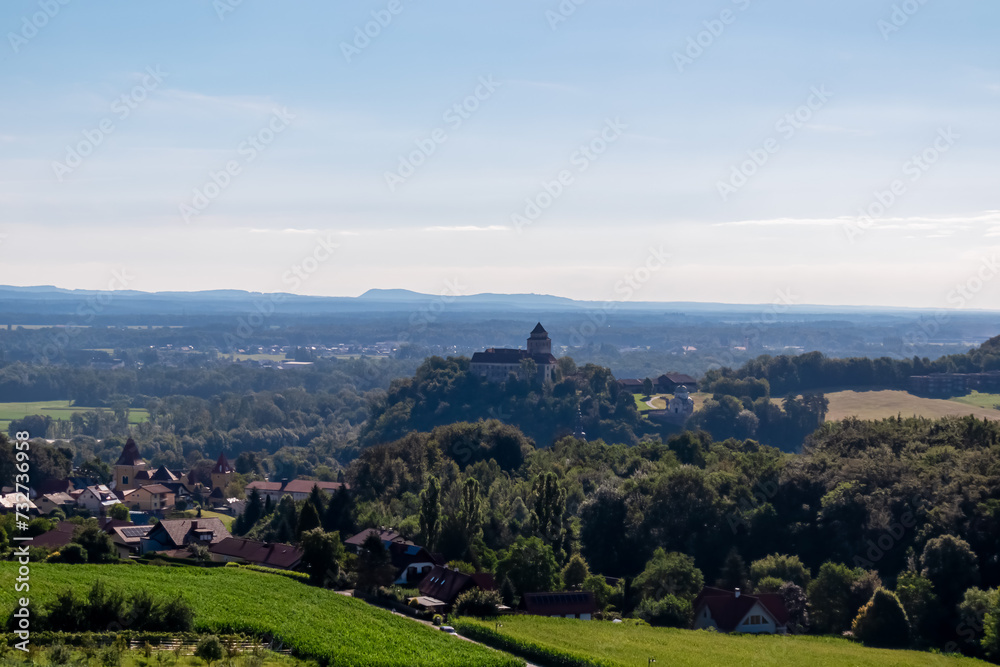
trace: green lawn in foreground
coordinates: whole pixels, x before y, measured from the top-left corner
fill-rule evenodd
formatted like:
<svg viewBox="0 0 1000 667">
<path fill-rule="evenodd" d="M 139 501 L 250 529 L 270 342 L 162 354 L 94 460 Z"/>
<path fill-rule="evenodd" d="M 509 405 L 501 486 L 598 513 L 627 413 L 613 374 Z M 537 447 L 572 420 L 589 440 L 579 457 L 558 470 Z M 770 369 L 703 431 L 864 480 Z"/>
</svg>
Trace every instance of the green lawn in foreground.
<svg viewBox="0 0 1000 667">
<path fill-rule="evenodd" d="M 950 399 L 951 401 L 993 410 L 1000 408 L 1000 394 L 981 393 L 977 391 L 972 391 L 970 395 L 954 397 Z"/>
<path fill-rule="evenodd" d="M 145 667 L 162 664 L 171 667 L 206 667 L 205 661 L 192 655 L 183 655 L 176 657 L 169 651 L 154 650 L 150 658 L 145 658 L 141 650 L 128 651 L 123 654 L 120 667 Z M 266 651 L 261 653 L 261 663 L 239 657 L 229 663 L 235 666 L 253 664 L 259 667 L 305 667 L 316 664 L 296 659 L 289 656 Z M 20 651 L 11 651 L 6 655 L 2 664 L 35 665 L 58 664 L 52 661 L 53 650 L 51 646 L 40 650 L 34 657 Z M 86 653 L 80 648 L 68 647 L 72 654 L 67 665 L 83 665 L 96 664 L 87 661 Z M 48 662 L 39 660 L 43 654 Z M 163 653 L 162 663 L 158 657 Z"/>
<path fill-rule="evenodd" d="M 514 667 L 523 661 L 463 640 L 332 591 L 306 585 L 283 576 L 232 568 L 164 567 L 141 565 L 60 565 L 41 563 L 31 565 L 30 581 L 32 602 L 41 608 L 63 590 L 73 588 L 81 598 L 98 578 L 110 588 L 129 593 L 145 589 L 161 597 L 180 594 L 190 602 L 195 614 L 195 629 L 200 632 L 234 632 L 258 636 L 273 635 L 303 654 L 339 667 Z M 0 618 L 7 619 L 13 611 L 17 594 L 11 584 L 0 588 Z M 0 575 L 6 582 L 14 582 L 17 562 L 0 563 Z"/>
<path fill-rule="evenodd" d="M 989 664 L 978 660 L 922 652 L 870 649 L 845 639 L 830 637 L 729 635 L 711 632 L 645 627 L 631 624 L 524 616 L 510 616 L 502 619 L 501 636 L 568 653 L 580 659 L 582 664 L 612 667 L 643 667 L 652 656 L 658 664 L 683 667 L 704 667 L 756 665 L 807 665 L 811 667 L 896 667 L 927 666 L 970 667 Z M 495 621 L 462 620 L 455 625 L 463 632 L 463 625 L 475 625 L 479 632 L 496 634 Z"/>
<path fill-rule="evenodd" d="M 56 401 L 24 402 L 0 403 L 0 431 L 7 432 L 11 420 L 20 419 L 29 415 L 49 415 L 54 421 L 63 420 L 69 420 L 72 414 L 76 412 L 97 411 L 111 411 L 107 408 L 76 406 L 66 399 Z M 148 412 L 142 408 L 131 408 L 129 414 L 129 422 L 134 425 L 148 420 Z"/>
</svg>

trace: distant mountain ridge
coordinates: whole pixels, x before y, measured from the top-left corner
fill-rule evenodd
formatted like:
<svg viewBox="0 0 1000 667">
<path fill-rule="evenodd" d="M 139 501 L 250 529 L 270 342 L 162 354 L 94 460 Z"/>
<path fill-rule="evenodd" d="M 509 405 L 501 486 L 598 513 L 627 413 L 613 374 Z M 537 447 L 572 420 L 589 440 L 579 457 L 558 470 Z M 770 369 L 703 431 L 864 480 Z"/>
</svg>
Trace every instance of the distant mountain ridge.
<svg viewBox="0 0 1000 667">
<path fill-rule="evenodd" d="M 586 301 L 545 294 L 507 294 L 485 293 L 466 295 L 432 295 L 405 289 L 370 289 L 356 297 L 309 296 L 286 293 L 265 293 L 226 289 L 185 292 L 180 291 L 148 292 L 133 290 L 109 291 L 60 288 L 48 285 L 36 286 L 0 286 L 0 314 L 76 314 L 82 306 L 101 296 L 99 313 L 105 315 L 221 315 L 254 311 L 309 315 L 370 312 L 395 312 L 445 300 L 449 309 L 468 312 L 614 312 L 640 312 L 676 316 L 711 313 L 741 315 L 782 313 L 784 318 L 791 315 L 876 314 L 912 317 L 937 311 L 930 309 L 864 306 L 837 306 L 798 304 L 782 306 L 778 312 L 772 304 L 735 304 L 679 301 L 669 302 L 636 301 L 624 302 Z"/>
</svg>

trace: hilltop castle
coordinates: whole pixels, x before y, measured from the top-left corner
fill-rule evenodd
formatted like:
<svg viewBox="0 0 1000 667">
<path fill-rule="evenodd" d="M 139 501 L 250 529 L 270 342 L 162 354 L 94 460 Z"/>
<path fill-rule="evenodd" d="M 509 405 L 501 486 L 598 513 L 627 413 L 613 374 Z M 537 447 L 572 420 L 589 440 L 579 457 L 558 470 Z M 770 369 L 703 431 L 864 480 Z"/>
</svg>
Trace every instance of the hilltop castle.
<svg viewBox="0 0 1000 667">
<path fill-rule="evenodd" d="M 527 350 L 516 349 L 491 348 L 473 355 L 470 365 L 470 371 L 494 382 L 505 381 L 511 372 L 520 376 L 522 372 L 521 361 L 527 359 L 533 360 L 537 367 L 539 380 L 550 381 L 554 378 L 557 359 L 551 353 L 551 340 L 540 321 L 531 332 L 527 342 Z"/>
</svg>

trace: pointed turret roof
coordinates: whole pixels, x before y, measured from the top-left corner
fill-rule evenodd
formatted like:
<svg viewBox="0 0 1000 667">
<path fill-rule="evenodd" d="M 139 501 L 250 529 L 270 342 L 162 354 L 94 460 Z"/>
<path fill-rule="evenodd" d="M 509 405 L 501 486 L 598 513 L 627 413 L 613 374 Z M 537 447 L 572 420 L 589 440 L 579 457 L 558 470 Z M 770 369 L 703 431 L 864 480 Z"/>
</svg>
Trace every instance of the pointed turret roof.
<svg viewBox="0 0 1000 667">
<path fill-rule="evenodd" d="M 134 440 L 130 437 L 127 441 L 119 458 L 116 465 L 129 466 L 141 465 L 145 463 L 140 454 L 137 446 Z"/>
<path fill-rule="evenodd" d="M 224 452 L 222 452 L 212 470 L 212 474 L 224 474 L 234 472 L 227 459 Z"/>
<path fill-rule="evenodd" d="M 531 332 L 532 335 L 539 334 L 547 334 L 547 332 L 541 324 L 539 321 Z"/>
<path fill-rule="evenodd" d="M 163 465 L 162 465 L 150 476 L 150 480 L 155 481 L 177 481 L 179 478 Z"/>
</svg>

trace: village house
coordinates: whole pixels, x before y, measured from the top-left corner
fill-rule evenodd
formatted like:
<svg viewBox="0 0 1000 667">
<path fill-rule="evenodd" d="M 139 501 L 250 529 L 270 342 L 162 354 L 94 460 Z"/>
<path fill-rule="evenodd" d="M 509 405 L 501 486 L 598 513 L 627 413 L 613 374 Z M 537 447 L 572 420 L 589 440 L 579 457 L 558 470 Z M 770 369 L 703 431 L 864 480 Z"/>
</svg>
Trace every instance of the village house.
<svg viewBox="0 0 1000 667">
<path fill-rule="evenodd" d="M 220 519 L 216 518 L 201 519 L 166 519 L 156 523 L 146 536 L 141 538 L 140 553 L 145 554 L 152 552 L 167 552 L 186 549 L 193 544 L 208 547 L 227 538 L 232 537 Z"/>
<path fill-rule="evenodd" d="M 272 503 L 276 503 L 286 495 L 290 495 L 295 502 L 307 499 L 314 486 L 318 486 L 322 490 L 332 495 L 342 487 L 349 488 L 347 484 L 336 482 L 328 482 L 313 480 L 296 479 L 291 481 L 279 482 L 255 481 L 248 484 L 245 488 L 245 494 L 249 497 L 253 490 L 257 490 L 262 500 L 270 498 Z"/>
<path fill-rule="evenodd" d="M 788 613 L 781 596 L 775 593 L 766 593 L 755 595 L 742 594 L 739 588 L 731 591 L 705 586 L 694 602 L 694 629 L 705 629 L 710 627 L 722 632 L 781 634 L 787 633 Z"/>
<path fill-rule="evenodd" d="M 667 373 L 658 377 L 654 382 L 654 386 L 658 392 L 672 394 L 680 387 L 685 387 L 688 392 L 696 392 L 698 387 L 697 380 L 688 374 L 678 373 Z"/>
<path fill-rule="evenodd" d="M 94 515 L 104 516 L 110 507 L 120 503 L 119 497 L 106 486 L 102 484 L 101 485 L 89 486 L 84 489 L 76 499 L 77 506 L 88 510 Z"/>
<path fill-rule="evenodd" d="M 147 536 L 154 526 L 150 525 L 144 525 L 140 526 L 132 525 L 127 525 L 123 526 L 114 526 L 112 530 L 111 536 L 117 550 L 119 558 L 126 559 L 132 556 L 139 555 L 141 548 L 141 542 L 142 538 Z"/>
<path fill-rule="evenodd" d="M 27 505 L 28 512 L 34 513 L 38 513 L 39 509 L 36 504 L 27 498 L 24 494 L 18 493 L 9 493 L 0 495 L 0 513 L 17 512 L 17 505 Z"/>
<path fill-rule="evenodd" d="M 235 537 L 229 537 L 210 545 L 209 550 L 212 560 L 216 562 L 225 562 L 248 563 L 272 568 L 288 570 L 297 570 L 304 554 L 302 550 L 294 546 L 278 543 L 267 543 Z"/>
<path fill-rule="evenodd" d="M 47 493 L 35 499 L 35 503 L 40 513 L 47 515 L 58 509 L 66 511 L 75 505 L 76 501 L 70 494 L 63 492 Z"/>
<path fill-rule="evenodd" d="M 522 597 L 520 607 L 529 615 L 552 617 L 573 618 L 583 620 L 591 620 L 598 610 L 596 602 L 592 593 L 588 591 L 572 592 L 525 593 Z"/>
<path fill-rule="evenodd" d="M 131 491 L 125 498 L 124 503 L 133 510 L 141 511 L 160 516 L 164 513 L 173 509 L 175 505 L 175 494 L 166 486 L 162 484 L 150 484 Z"/>
<path fill-rule="evenodd" d="M 482 352 L 476 352 L 472 357 L 469 368 L 470 372 L 481 376 L 492 382 L 506 381 L 510 373 L 521 376 L 523 360 L 533 360 L 537 368 L 537 379 L 544 382 L 554 380 L 557 360 L 551 353 L 552 342 L 540 321 L 532 331 L 527 341 L 527 349 L 490 348 Z"/>
<path fill-rule="evenodd" d="M 354 553 L 359 553 L 364 542 L 371 533 L 377 535 L 390 556 L 396 575 L 394 582 L 397 585 L 413 586 L 420 582 L 436 566 L 442 565 L 446 562 L 441 555 L 432 553 L 423 547 L 403 538 L 400 534 L 390 529 L 372 529 L 362 531 L 344 541 L 347 549 Z"/>
<path fill-rule="evenodd" d="M 418 587 L 421 596 L 412 598 L 420 608 L 440 613 L 447 612 L 458 596 L 465 591 L 475 588 L 486 590 L 495 590 L 496 586 L 492 575 L 487 573 L 466 574 L 459 571 L 450 569 L 442 565 L 437 565 L 423 579 Z"/>
</svg>

